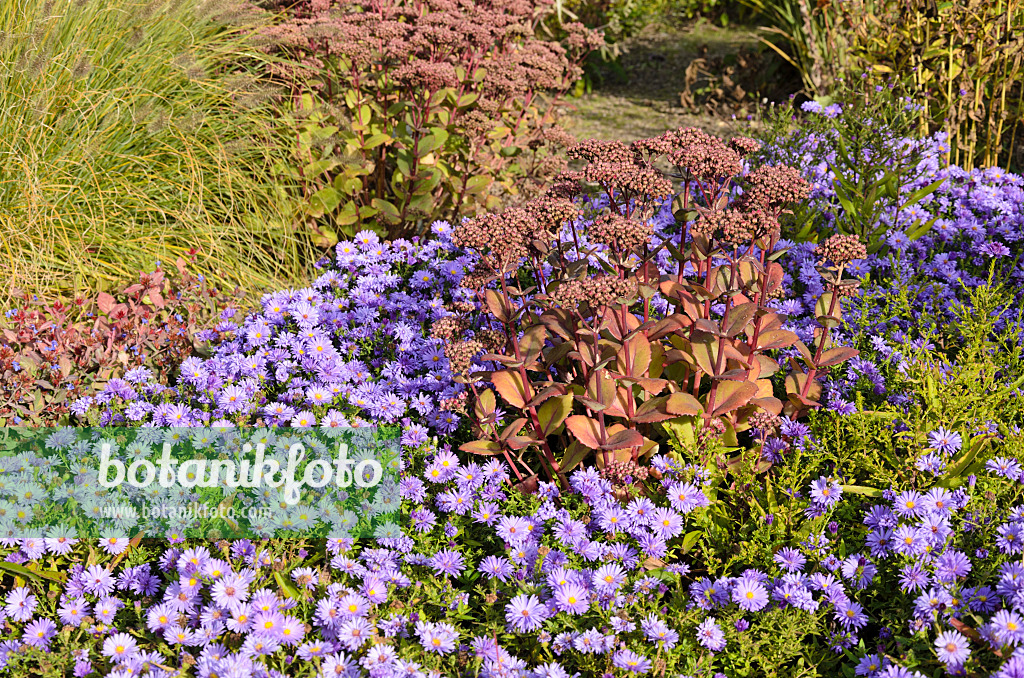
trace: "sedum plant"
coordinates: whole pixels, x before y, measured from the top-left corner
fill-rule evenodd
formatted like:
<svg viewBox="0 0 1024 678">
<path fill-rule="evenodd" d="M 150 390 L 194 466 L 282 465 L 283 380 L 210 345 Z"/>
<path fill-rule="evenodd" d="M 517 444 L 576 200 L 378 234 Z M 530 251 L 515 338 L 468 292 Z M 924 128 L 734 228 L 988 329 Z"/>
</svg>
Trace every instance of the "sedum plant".
<svg viewBox="0 0 1024 678">
<path fill-rule="evenodd" d="M 379 1 L 289 3 L 284 21 L 259 31 L 268 51 L 288 58 L 272 66 L 275 75 L 294 89 L 296 101 L 283 107 L 281 123 L 296 129 L 297 159 L 277 166 L 278 175 L 300 183 L 305 193 L 299 218 L 312 221 L 326 247 L 368 226 L 393 237 L 423 236 L 432 220 L 457 218 L 497 207 L 500 197 L 510 201 L 538 193 L 546 182 L 565 167 L 558 150 L 575 141 L 558 125 L 559 99 L 581 75 L 580 64 L 589 51 L 604 43 L 599 35 L 574 22 L 562 26 L 566 37 L 560 42 L 535 38 L 541 21 L 551 11 L 543 1 L 475 2 L 444 0 L 387 0 Z"/>
<path fill-rule="evenodd" d="M 726 143 L 693 128 L 631 143 L 587 141 L 570 149 L 570 156 L 587 163 L 582 170 L 565 173 L 547 194 L 521 207 L 463 222 L 454 232 L 453 241 L 480 257 L 462 284 L 476 291 L 480 307 L 436 322 L 434 333 L 445 341 L 453 372 L 472 387 L 475 439 L 461 449 L 482 455 L 503 455 L 527 490 L 536 480 L 533 462 L 523 452 L 536 450 L 542 472 L 565 485 L 566 473 L 596 452 L 598 466 L 607 473 L 642 473 L 637 461 L 656 453 L 667 426 L 692 443 L 708 429 L 718 430 L 735 444 L 736 434 L 784 414 L 795 419 L 819 404 L 821 372 L 857 354 L 853 349 L 833 346 L 829 331 L 841 322 L 841 301 L 857 284 L 843 277 L 845 263 L 865 253 L 856 238 L 836 235 L 819 248 L 826 290 L 816 305 L 818 324 L 811 347 L 783 326 L 785 318 L 768 304 L 783 293 L 779 216 L 808 193 L 807 183 L 789 166 L 762 166 L 750 171 L 743 160 L 758 144 L 745 138 Z M 801 358 L 790 359 L 782 398 L 777 397 L 773 375 L 783 376 L 771 352 L 795 345 Z M 667 199 L 672 199 L 674 230 L 654 243 L 652 220 Z M 479 352 L 496 367 L 487 372 L 470 372 L 470 359 Z M 600 202 L 575 201 L 590 184 L 608 197 Z M 682 192 L 675 196 L 672 179 L 682 179 Z M 459 340 L 469 327 L 477 329 L 472 339 Z M 479 379 L 494 387 L 478 387 Z"/>
</svg>

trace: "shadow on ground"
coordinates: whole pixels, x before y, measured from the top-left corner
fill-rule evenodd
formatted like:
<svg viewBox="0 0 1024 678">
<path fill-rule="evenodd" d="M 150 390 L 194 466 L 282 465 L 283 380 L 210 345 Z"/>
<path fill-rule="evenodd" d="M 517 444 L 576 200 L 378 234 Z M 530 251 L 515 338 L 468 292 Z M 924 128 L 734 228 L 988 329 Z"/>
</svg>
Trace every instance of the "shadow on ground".
<svg viewBox="0 0 1024 678">
<path fill-rule="evenodd" d="M 574 108 L 565 126 L 579 139 L 589 138 L 627 141 L 658 135 L 669 129 L 693 126 L 724 137 L 746 134 L 757 124 L 757 113 L 761 100 L 782 101 L 797 88 L 798 79 L 785 62 L 760 41 L 754 27 L 718 27 L 705 22 L 683 29 L 676 29 L 662 25 L 653 25 L 621 44 L 623 52 L 617 64 L 599 64 L 592 69 L 593 92 L 567 100 Z"/>
</svg>

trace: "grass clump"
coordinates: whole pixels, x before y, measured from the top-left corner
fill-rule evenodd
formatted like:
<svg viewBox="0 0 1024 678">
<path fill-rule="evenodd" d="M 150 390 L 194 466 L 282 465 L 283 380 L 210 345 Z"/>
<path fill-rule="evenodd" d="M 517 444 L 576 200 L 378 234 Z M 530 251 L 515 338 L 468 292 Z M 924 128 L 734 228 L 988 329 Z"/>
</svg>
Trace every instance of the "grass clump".
<svg viewBox="0 0 1024 678">
<path fill-rule="evenodd" d="M 10 299 L 15 288 L 50 294 L 108 287 L 159 261 L 197 253 L 198 269 L 218 284 L 266 287 L 299 278 L 310 258 L 309 245 L 284 215 L 288 214 L 281 189 L 273 186 L 266 168 L 285 146 L 266 129 L 271 101 L 255 78 L 230 67 L 242 56 L 257 56 L 244 34 L 251 21 L 241 9 L 221 2 L 112 0 L 63 3 L 40 0 L 2 0 L 0 7 L 0 245 L 10 269 L 0 299 Z"/>
</svg>

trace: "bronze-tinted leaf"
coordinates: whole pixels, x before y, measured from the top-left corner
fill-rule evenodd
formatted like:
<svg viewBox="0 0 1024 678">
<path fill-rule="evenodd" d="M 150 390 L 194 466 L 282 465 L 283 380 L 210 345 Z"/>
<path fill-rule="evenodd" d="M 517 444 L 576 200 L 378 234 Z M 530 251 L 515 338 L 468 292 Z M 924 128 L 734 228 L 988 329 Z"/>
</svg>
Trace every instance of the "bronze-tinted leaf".
<svg viewBox="0 0 1024 678">
<path fill-rule="evenodd" d="M 733 337 L 741 333 L 753 318 L 759 306 L 753 302 L 747 302 L 734 307 L 729 310 L 728 317 L 721 332 L 727 337 Z"/>
<path fill-rule="evenodd" d="M 540 407 L 538 411 L 538 419 L 540 423 L 542 435 L 546 436 L 550 435 L 563 423 L 572 410 L 573 396 L 571 395 L 556 396 L 551 398 Z"/>
<path fill-rule="evenodd" d="M 855 357 L 860 354 L 858 350 L 848 347 L 835 347 L 824 352 L 817 365 L 819 367 L 827 367 L 839 364 Z"/>
<path fill-rule="evenodd" d="M 682 392 L 672 394 L 667 398 L 663 409 L 670 414 L 677 416 L 686 416 L 703 415 L 704 411 L 703 407 L 698 400 L 688 393 Z"/>
<path fill-rule="evenodd" d="M 510 308 L 503 295 L 495 289 L 487 289 L 485 292 L 485 298 L 487 306 L 491 313 L 501 322 L 506 323 L 511 320 Z"/>
<path fill-rule="evenodd" d="M 469 442 L 460 445 L 460 450 L 478 455 L 489 456 L 498 454 L 502 451 L 499 444 L 493 441 L 487 440 L 478 440 Z"/>
<path fill-rule="evenodd" d="M 512 406 L 518 408 L 524 407 L 528 397 L 532 395 L 528 390 L 528 386 L 524 385 L 519 373 L 509 370 L 503 370 L 492 374 L 490 378 L 499 394 Z"/>
<path fill-rule="evenodd" d="M 729 412 L 747 404 L 751 399 L 757 395 L 758 388 L 755 384 L 745 381 L 724 381 L 718 383 L 714 410 L 711 415 L 716 417 Z"/>
<path fill-rule="evenodd" d="M 633 429 L 625 429 L 615 433 L 608 438 L 606 443 L 600 446 L 600 449 L 611 451 L 616 450 L 629 449 L 639 447 L 644 444 L 644 438 L 640 433 Z"/>
<path fill-rule="evenodd" d="M 579 443 L 591 449 L 599 449 L 601 445 L 600 440 L 600 435 L 601 425 L 599 421 L 583 415 L 574 415 L 567 418 L 565 421 L 566 426 L 575 437 Z"/>
</svg>

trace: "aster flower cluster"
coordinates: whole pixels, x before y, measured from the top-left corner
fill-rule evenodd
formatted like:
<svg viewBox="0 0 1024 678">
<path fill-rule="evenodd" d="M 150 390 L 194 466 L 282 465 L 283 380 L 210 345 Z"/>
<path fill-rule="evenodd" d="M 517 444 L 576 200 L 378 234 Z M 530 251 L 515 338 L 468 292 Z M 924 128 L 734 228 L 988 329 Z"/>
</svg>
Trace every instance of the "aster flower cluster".
<svg viewBox="0 0 1024 678">
<path fill-rule="evenodd" d="M 938 189 L 901 210 L 897 202 L 880 197 L 878 202 L 886 207 L 879 212 L 879 229 L 888 229 L 882 249 L 848 265 L 847 272 L 857 278 L 869 278 L 880 287 L 905 288 L 921 314 L 933 314 L 953 322 L 955 305 L 968 300 L 964 289 L 986 284 L 990 265 L 995 265 L 998 278 L 1008 281 L 1015 304 L 1021 300 L 1024 289 L 1024 264 L 1021 260 L 1019 242 L 1024 236 L 1024 178 L 997 168 L 966 170 L 945 164 L 944 154 L 949 150 L 943 132 L 924 139 L 886 138 L 883 142 L 896 159 L 912 148 L 921 156 L 917 166 L 908 168 L 899 189 L 900 200 L 939 181 Z M 855 174 L 858 162 L 868 158 L 851 158 L 851 167 L 837 151 L 837 134 L 798 129 L 791 137 L 764 149 L 768 159 L 798 166 L 811 186 L 808 206 L 820 215 L 819 230 L 828 231 L 843 211 L 836 198 L 836 170 Z M 870 328 L 873 334 L 884 335 L 888 332 L 913 333 L 916 318 L 895 317 L 875 320 Z M 796 259 L 788 272 L 796 282 L 806 250 L 807 244 L 792 251 Z M 1019 325 L 1019 320 L 1011 316 L 999 320 L 996 330 Z M 932 227 L 915 240 L 907 234 L 929 221 Z M 808 280 L 807 292 L 813 292 L 814 280 Z"/>
<path fill-rule="evenodd" d="M 68 573 L 58 599 L 42 603 L 34 586 L 9 589 L 1 612 L 8 623 L 0 651 L 5 666 L 26 648 L 57 650 L 60 627 L 83 628 L 94 644 L 76 658 L 76 675 L 110 669 L 106 675 L 172 676 L 169 667 L 187 661 L 201 676 L 282 676 L 287 663 L 320 667 L 312 676 L 436 676 L 467 655 L 484 676 L 568 676 L 606 662 L 629 674 L 649 673 L 657 660 L 669 668 L 688 666 L 687 635 L 714 654 L 725 650 L 726 637 L 710 614 L 751 614 L 780 608 L 816 614 L 829 610 L 836 643 L 849 646 L 852 631 L 864 625 L 862 609 L 851 597 L 872 574 L 859 564 L 844 566 L 850 586 L 831 574 L 810 571 L 820 559 L 805 549 L 785 548 L 776 554 L 777 577 L 751 567 L 737 577 L 695 578 L 687 585 L 689 566 L 675 555 L 692 519 L 711 505 L 704 486 L 678 463 L 659 455 L 651 464 L 660 477 L 657 494 L 620 501 L 595 468 L 575 471 L 568 494 L 545 482 L 527 503 L 510 501 L 508 470 L 502 462 L 465 463 L 444 447 L 405 471 L 399 488 L 412 521 L 403 534 L 365 542 L 341 538 L 303 545 L 243 540 L 188 544 L 158 543 L 150 561 L 132 564 L 128 539 L 103 540 L 88 563 L 78 558 L 87 540 L 60 538 L 1 540 L 8 562 L 30 565 L 45 560 L 66 562 Z M 530 667 L 521 651 L 539 640 L 553 660 Z M 688 588 L 684 607 L 669 613 L 673 589 Z M 456 583 L 471 574 L 484 584 L 467 594 Z M 495 611 L 478 619 L 462 612 L 480 603 Z M 497 643 L 489 628 L 496 623 L 515 640 Z M 814 540 L 823 553 L 828 540 L 821 535 Z"/>
<path fill-rule="evenodd" d="M 408 429 L 406 443 L 426 440 L 424 424 L 443 434 L 452 432 L 459 426 L 459 414 L 439 408 L 441 402 L 457 397 L 465 387 L 454 382 L 442 339 L 431 335 L 431 324 L 449 314 L 444 306 L 468 299 L 468 291 L 458 285 L 472 262 L 442 237 L 425 243 L 401 240 L 382 244 L 376 235 L 367 231 L 337 245 L 334 263 L 321 262 L 321 273 L 308 288 L 265 294 L 258 311 L 246 317 L 233 339 L 223 342 L 209 359 L 189 358 L 182 363 L 176 386 L 163 386 L 146 374 L 110 381 L 103 390 L 74 404 L 73 411 L 104 426 L 146 424 L 172 426 L 241 424 L 339 427 L 365 425 L 368 419 L 393 423 L 415 419 Z M 442 223 L 434 227 L 441 232 L 450 227 Z"/>
</svg>

